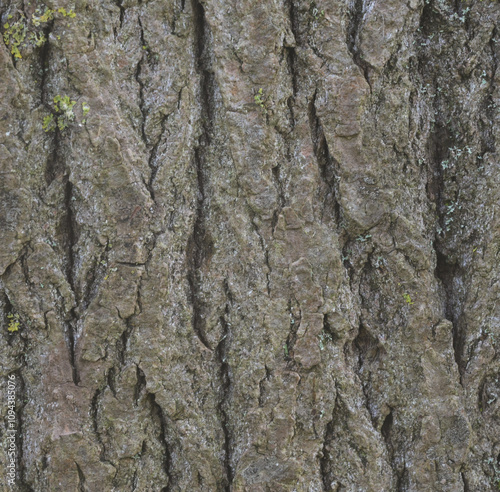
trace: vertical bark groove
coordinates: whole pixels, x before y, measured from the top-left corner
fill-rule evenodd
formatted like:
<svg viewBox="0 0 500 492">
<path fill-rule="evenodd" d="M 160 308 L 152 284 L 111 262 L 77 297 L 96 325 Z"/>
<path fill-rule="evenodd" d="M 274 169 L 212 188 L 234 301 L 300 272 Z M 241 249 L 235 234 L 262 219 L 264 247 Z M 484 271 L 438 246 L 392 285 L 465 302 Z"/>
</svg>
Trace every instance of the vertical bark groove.
<svg viewBox="0 0 500 492">
<path fill-rule="evenodd" d="M 148 396 L 153 422 L 156 422 L 159 428 L 159 434 L 158 438 L 163 448 L 164 455 L 163 466 L 165 473 L 168 478 L 168 482 L 166 486 L 162 487 L 161 492 L 169 492 L 174 490 L 175 485 L 174 478 L 171 472 L 172 464 L 172 460 L 166 435 L 167 427 L 163 410 L 157 402 L 154 394 L 149 394 Z"/>
<path fill-rule="evenodd" d="M 360 34 L 362 26 L 364 13 L 364 0 L 350 0 L 349 19 L 349 24 L 347 30 L 346 44 L 350 53 L 351 53 L 353 62 L 357 65 L 369 86 L 371 92 L 372 88 L 370 78 L 370 65 L 364 60 L 359 47 L 360 38 Z"/>
</svg>

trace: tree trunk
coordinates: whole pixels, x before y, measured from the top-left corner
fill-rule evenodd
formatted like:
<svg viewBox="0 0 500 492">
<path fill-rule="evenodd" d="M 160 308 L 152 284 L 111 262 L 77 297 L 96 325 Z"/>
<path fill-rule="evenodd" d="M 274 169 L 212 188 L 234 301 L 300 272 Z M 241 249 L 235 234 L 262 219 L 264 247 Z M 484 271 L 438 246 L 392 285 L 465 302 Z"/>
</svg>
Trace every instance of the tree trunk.
<svg viewBox="0 0 500 492">
<path fill-rule="evenodd" d="M 0 47 L 0 288 L 2 372 L 2 491 L 120 491 L 300 491 L 494 491 L 500 485 L 500 278 L 498 128 L 500 32 L 500 3 L 492 0 L 325 0 L 317 3 L 306 0 L 220 2 L 216 0 L 80 0 L 59 4 L 0 0 L 3 40 Z M 9 413 L 8 397 L 15 386 L 15 409 Z"/>
</svg>

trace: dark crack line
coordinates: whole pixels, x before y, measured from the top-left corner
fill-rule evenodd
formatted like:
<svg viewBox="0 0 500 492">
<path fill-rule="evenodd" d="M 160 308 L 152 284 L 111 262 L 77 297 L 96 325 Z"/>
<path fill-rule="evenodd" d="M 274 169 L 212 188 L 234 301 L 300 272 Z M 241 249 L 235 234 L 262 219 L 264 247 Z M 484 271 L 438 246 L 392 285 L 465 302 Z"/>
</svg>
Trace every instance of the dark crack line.
<svg viewBox="0 0 500 492">
<path fill-rule="evenodd" d="M 485 112 L 488 122 L 495 121 L 496 117 L 494 94 L 495 89 L 495 78 L 498 68 L 498 61 L 495 47 L 496 43 L 494 40 L 499 32 L 496 26 L 493 28 L 489 43 L 489 47 L 491 52 L 492 64 L 492 74 L 488 89 L 488 93 L 484 105 L 483 111 Z M 496 147 L 495 128 L 492 124 L 485 124 L 481 132 L 481 157 L 484 158 L 484 154 L 489 153 L 496 154 Z"/>
<path fill-rule="evenodd" d="M 267 393 L 266 388 L 266 382 L 269 382 L 271 378 L 272 374 L 271 370 L 269 369 L 267 365 L 265 365 L 265 376 L 259 382 L 259 396 L 258 401 L 260 409 L 261 408 L 263 408 L 265 404 Z"/>
<path fill-rule="evenodd" d="M 226 475 L 224 489 L 226 492 L 230 492 L 234 476 L 234 472 L 232 466 L 232 458 L 233 442 L 232 433 L 229 423 L 229 401 L 231 393 L 231 387 L 230 368 L 227 359 L 227 349 L 228 339 L 230 335 L 230 325 L 225 318 L 229 315 L 229 304 L 231 297 L 227 282 L 226 280 L 225 285 L 226 296 L 228 297 L 228 303 L 225 309 L 225 315 L 220 317 L 220 321 L 222 329 L 222 337 L 216 349 L 216 356 L 220 366 L 219 373 L 220 386 L 218 407 L 224 439 L 224 465 Z"/>
<path fill-rule="evenodd" d="M 98 422 L 99 414 L 99 401 L 101 394 L 101 389 L 97 389 L 94 394 L 91 401 L 91 405 L 89 414 L 91 418 L 93 431 L 95 435 L 101 449 L 100 457 L 101 461 L 105 461 L 106 451 L 104 443 L 102 440 L 99 430 Z"/>
<path fill-rule="evenodd" d="M 74 321 L 72 320 L 64 323 L 68 342 L 69 355 L 69 359 L 72 370 L 72 379 L 74 384 L 78 386 L 80 379 L 77 366 L 75 350 L 76 346 L 75 331 Z"/>
<path fill-rule="evenodd" d="M 338 197 L 337 177 L 340 166 L 330 153 L 327 141 L 319 118 L 317 115 L 315 104 L 317 92 L 315 92 L 309 104 L 308 111 L 309 123 L 314 152 L 322 180 L 326 187 L 326 191 L 323 205 L 322 216 L 322 221 L 326 209 L 331 206 L 334 218 L 339 228 L 341 221 L 341 209 Z"/>
<path fill-rule="evenodd" d="M 122 333 L 117 343 L 118 353 L 118 359 L 121 365 L 124 366 L 126 361 L 126 357 L 125 357 L 128 346 L 128 342 L 132 333 L 134 328 L 131 322 L 131 317 L 122 319 L 125 324 L 126 328 Z"/>
<path fill-rule="evenodd" d="M 283 181 L 281 177 L 281 171 L 282 169 L 281 164 L 278 163 L 272 170 L 273 183 L 275 187 L 277 194 L 277 209 L 273 212 L 273 216 L 271 226 L 272 233 L 273 235 L 278 221 L 279 216 L 283 208 L 286 204 L 286 199 Z M 286 144 L 286 138 L 285 141 Z"/>
<path fill-rule="evenodd" d="M 45 176 L 46 187 L 48 188 L 52 182 L 56 179 L 57 175 L 61 172 L 62 164 L 59 157 L 60 155 L 60 151 L 61 137 L 60 133 L 59 128 L 55 128 L 54 135 L 52 141 L 52 150 L 48 157 L 44 174 Z"/>
<path fill-rule="evenodd" d="M 123 0 L 115 0 L 116 7 L 117 6 L 120 10 L 120 17 L 119 15 L 120 24 L 119 28 L 120 30 L 122 29 L 125 11 L 125 9 L 123 5 Z M 115 40 L 117 36 L 115 31 Z"/>
<path fill-rule="evenodd" d="M 187 277 L 190 290 L 190 301 L 193 309 L 192 322 L 193 329 L 204 346 L 210 350 L 212 350 L 205 333 L 205 322 L 203 314 L 204 303 L 200 300 L 201 272 L 205 257 L 205 247 L 204 243 L 206 234 L 205 226 L 204 207 L 205 196 L 204 189 L 204 181 L 202 175 L 202 166 L 200 158 L 199 150 L 195 148 L 195 161 L 197 173 L 198 193 L 195 219 L 192 234 L 188 241 L 187 254 L 187 262 L 188 270 Z"/>
<path fill-rule="evenodd" d="M 108 370 L 107 377 L 107 384 L 115 398 L 117 397 L 116 384 L 116 376 L 117 370 L 115 366 L 113 366 Z"/>
<path fill-rule="evenodd" d="M 436 230 L 433 246 L 436 256 L 435 278 L 440 286 L 443 297 L 443 317 L 452 323 L 452 330 L 454 357 L 459 374 L 459 381 L 462 387 L 466 364 L 464 351 L 465 343 L 465 328 L 462 324 L 462 308 L 463 300 L 457 287 L 463 277 L 463 272 L 459 265 L 458 260 L 452 258 L 449 253 L 454 253 L 453 241 L 449 233 L 452 227 L 447 206 L 448 200 L 455 200 L 453 188 L 447 186 L 451 178 L 442 163 L 451 158 L 449 149 L 457 143 L 457 137 L 449 124 L 455 109 L 455 104 L 447 98 L 446 94 L 439 91 L 440 84 L 435 73 L 432 69 L 435 65 L 435 55 L 428 53 L 425 46 L 418 54 L 419 72 L 423 82 L 428 82 L 425 88 L 430 87 L 434 90 L 431 96 L 435 122 L 429 131 L 427 142 L 428 161 L 426 190 L 429 202 L 434 203 L 436 210 Z M 425 36 L 433 35 L 440 25 L 439 13 L 433 11 L 432 4 L 424 6 L 421 19 L 421 30 Z"/>
<path fill-rule="evenodd" d="M 75 266 L 74 249 L 77 242 L 76 225 L 72 205 L 73 189 L 72 184 L 68 177 L 66 182 L 64 199 L 65 201 L 66 219 L 63 226 L 64 238 L 66 257 L 66 277 L 72 291 L 75 295 L 76 302 L 75 279 Z M 78 316 L 75 308 L 71 308 L 71 312 L 72 318 L 66 322 L 66 326 L 68 338 L 70 355 L 70 361 L 72 368 L 72 378 L 75 385 L 78 385 L 80 380 L 75 353 L 76 353 L 76 329 Z"/>
<path fill-rule="evenodd" d="M 81 468 L 77 462 L 75 460 L 74 464 L 75 463 L 77 470 L 79 478 L 78 488 L 78 492 L 87 492 L 86 481 L 85 476 Z"/>
<path fill-rule="evenodd" d="M 370 405 L 371 398 L 368 390 L 368 386 L 362 373 L 363 365 L 370 362 L 377 357 L 379 349 L 379 344 L 377 339 L 371 335 L 365 327 L 360 322 L 358 333 L 356 337 L 353 341 L 353 345 L 357 352 L 357 364 L 354 368 L 354 371 L 358 378 L 364 398 L 364 403 L 371 421 L 373 428 L 377 429 L 377 421 L 371 410 Z"/>
<path fill-rule="evenodd" d="M 461 308 L 462 302 L 456 298 L 456 294 L 454 286 L 455 279 L 462 276 L 457 264 L 450 265 L 447 261 L 446 255 L 444 254 L 434 245 L 437 260 L 435 274 L 436 278 L 440 281 L 445 296 L 444 317 L 452 323 L 452 331 L 454 356 L 460 377 L 459 382 L 464 387 L 463 377 L 464 379 L 466 364 L 464 351 L 465 345 L 465 334 L 461 326 Z"/>
<path fill-rule="evenodd" d="M 160 134 L 156 142 L 152 148 L 150 153 L 148 161 L 148 165 L 150 169 L 150 176 L 147 185 L 149 191 L 154 202 L 155 201 L 155 197 L 153 185 L 157 175 L 159 168 L 159 164 L 156 163 L 158 154 L 158 149 L 164 135 L 166 131 L 166 124 L 171 114 L 170 112 L 161 119 L 161 129 Z"/>
<path fill-rule="evenodd" d="M 292 299 L 289 299 L 288 304 L 288 308 L 290 319 L 290 324 L 289 333 L 286 340 L 284 349 L 285 351 L 285 359 L 289 362 L 293 362 L 293 352 L 295 344 L 297 340 L 297 334 L 301 324 L 302 318 L 302 313 L 299 306 L 298 302 L 294 299 L 294 301 L 297 305 L 298 315 L 294 315 L 292 308 Z"/>
<path fill-rule="evenodd" d="M 255 222 L 255 218 L 256 214 L 247 203 L 247 209 L 250 217 L 250 221 L 255 232 L 258 237 L 262 252 L 264 253 L 264 261 L 266 266 L 268 270 L 266 273 L 266 287 L 268 295 L 270 295 L 271 287 L 271 277 L 272 269 L 269 262 L 269 250 L 266 242 L 260 232 L 259 228 Z"/>
<path fill-rule="evenodd" d="M 164 450 L 163 469 L 168 479 L 167 485 L 161 489 L 164 492 L 169 492 L 173 489 L 172 458 L 167 439 L 167 425 L 164 413 L 160 405 L 157 403 L 155 395 L 151 393 L 149 396 L 150 407 L 152 420 L 159 426 L 159 433 L 158 438 Z"/>
<path fill-rule="evenodd" d="M 200 300 L 201 284 L 201 271 L 206 258 L 210 252 L 211 242 L 206 230 L 206 208 L 207 204 L 206 187 L 206 158 L 211 142 L 212 128 L 214 116 L 214 86 L 215 82 L 213 74 L 209 70 L 210 56 L 208 43 L 209 39 L 208 28 L 206 24 L 204 8 L 198 1 L 192 0 L 193 18 L 195 67 L 199 77 L 199 91 L 201 130 L 198 145 L 194 150 L 194 165 L 196 173 L 197 190 L 196 207 L 196 213 L 192 233 L 188 241 L 187 252 L 187 258 L 188 272 L 187 277 L 190 290 L 190 301 L 193 308 L 192 323 L 193 329 L 205 347 L 212 350 L 205 333 L 205 321 L 203 315 L 204 303 Z"/>
<path fill-rule="evenodd" d="M 107 245 L 101 253 L 99 257 L 95 262 L 93 266 L 86 276 L 88 280 L 85 285 L 85 287 L 81 301 L 77 299 L 77 303 L 78 307 L 77 310 L 80 315 L 85 311 L 98 294 L 99 288 L 105 276 L 106 270 L 105 264 L 107 264 L 107 254 L 110 249 L 108 239 Z"/>
<path fill-rule="evenodd" d="M 323 489 L 326 492 L 331 492 L 332 472 L 330 462 L 332 458 L 329 451 L 329 445 L 333 442 L 335 433 L 334 431 L 335 415 L 337 414 L 339 394 L 338 395 L 338 390 L 335 386 L 336 396 L 332 414 L 332 418 L 325 427 L 325 430 L 320 461 L 320 474 L 322 479 Z"/>
<path fill-rule="evenodd" d="M 464 491 L 462 492 L 470 492 L 470 489 L 469 482 L 464 471 L 461 471 L 460 475 L 463 483 L 464 489 Z"/>
<path fill-rule="evenodd" d="M 46 94 L 45 90 L 47 77 L 48 68 L 50 56 L 50 43 L 46 41 L 43 45 L 40 51 L 40 63 L 41 67 L 40 69 L 41 73 L 40 82 L 40 101 L 44 106 L 48 106 L 49 103 L 46 99 Z M 43 33 L 47 40 L 48 40 L 53 27 L 54 21 L 55 20 L 51 20 L 43 30 Z"/>
<path fill-rule="evenodd" d="M 369 75 L 372 67 L 363 59 L 358 45 L 361 28 L 363 20 L 364 12 L 363 0 L 353 0 L 349 13 L 350 18 L 347 33 L 346 41 L 347 47 L 352 56 L 353 61 L 359 68 L 370 88 L 370 93 L 372 93 L 372 88 Z"/>
<path fill-rule="evenodd" d="M 142 64 L 144 63 L 145 55 L 143 52 L 142 55 L 137 64 L 134 76 L 135 76 L 135 79 L 139 86 L 139 108 L 141 112 L 142 117 L 141 126 L 141 136 L 144 143 L 147 147 L 148 143 L 145 131 L 145 127 L 146 117 L 144 105 L 144 84 L 141 78 L 142 68 Z M 140 16 L 138 16 L 138 23 L 140 27 L 141 37 L 141 50 L 146 44 L 144 37 L 144 32 Z"/>
<path fill-rule="evenodd" d="M 136 406 L 138 406 L 140 397 L 143 392 L 146 388 L 146 380 L 145 373 L 140 369 L 139 365 L 136 365 L 136 372 L 137 382 L 134 389 L 134 401 Z"/>
<path fill-rule="evenodd" d="M 64 226 L 66 248 L 66 276 L 73 293 L 75 293 L 75 256 L 74 248 L 78 241 L 76 229 L 76 222 L 72 204 L 73 192 L 73 186 L 68 176 L 66 183 L 64 200 L 65 204 L 66 218 Z"/>
</svg>

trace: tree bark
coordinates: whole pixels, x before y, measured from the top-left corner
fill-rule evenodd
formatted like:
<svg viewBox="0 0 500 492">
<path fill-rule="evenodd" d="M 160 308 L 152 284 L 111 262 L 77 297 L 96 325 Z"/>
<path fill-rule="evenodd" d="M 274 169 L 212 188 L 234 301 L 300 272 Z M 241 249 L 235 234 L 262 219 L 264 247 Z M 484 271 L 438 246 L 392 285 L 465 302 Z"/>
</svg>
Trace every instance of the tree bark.
<svg viewBox="0 0 500 492">
<path fill-rule="evenodd" d="M 492 0 L 324 0 L 242 1 L 196 0 L 80 0 L 59 4 L 0 0 L 3 41 L 0 45 L 0 334 L 2 385 L 2 469 L 9 470 L 9 429 L 15 429 L 15 485 L 9 486 L 2 475 L 2 491 L 252 491 L 494 491 L 500 484 L 500 369 L 499 110 L 500 3 Z M 9 420 L 8 383 L 16 381 L 15 419 Z"/>
</svg>

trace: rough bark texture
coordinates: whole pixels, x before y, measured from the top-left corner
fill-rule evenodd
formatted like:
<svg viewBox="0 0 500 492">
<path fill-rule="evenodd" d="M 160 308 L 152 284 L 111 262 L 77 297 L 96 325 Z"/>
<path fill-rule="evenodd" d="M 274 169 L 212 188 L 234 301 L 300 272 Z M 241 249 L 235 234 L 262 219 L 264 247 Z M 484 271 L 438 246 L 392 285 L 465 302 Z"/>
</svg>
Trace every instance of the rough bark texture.
<svg viewBox="0 0 500 492">
<path fill-rule="evenodd" d="M 45 4 L 52 9 L 74 9 L 75 17 L 58 12 L 37 27 L 32 20 L 36 1 L 0 0 L 1 25 L 22 21 L 28 31 L 16 57 L 11 42 L 0 42 L 0 329 L 2 389 L 10 373 L 17 379 L 17 476 L 15 488 L 2 484 L 2 491 L 275 491 L 490 491 L 500 486 L 500 371 L 499 115 L 500 2 L 489 0 L 286 0 L 263 2 L 256 0 L 79 0 Z M 41 124 L 52 112 L 56 95 L 77 101 L 67 127 L 45 132 Z M 9 314 L 20 316 L 20 330 L 8 332 Z M 47 38 L 39 47 L 30 36 L 34 32 Z M 1 451 L 1 469 L 5 469 L 8 455 Z M 81 102 L 91 107 L 84 117 Z"/>
</svg>

